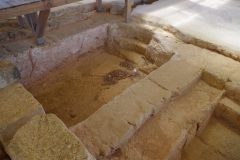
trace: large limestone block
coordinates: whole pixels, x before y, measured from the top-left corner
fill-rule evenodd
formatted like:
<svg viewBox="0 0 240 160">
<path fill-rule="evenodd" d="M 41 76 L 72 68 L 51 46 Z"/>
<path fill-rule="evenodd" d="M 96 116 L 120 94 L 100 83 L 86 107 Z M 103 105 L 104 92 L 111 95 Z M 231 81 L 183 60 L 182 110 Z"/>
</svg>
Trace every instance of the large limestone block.
<svg viewBox="0 0 240 160">
<path fill-rule="evenodd" d="M 154 105 L 154 114 L 155 114 L 164 107 L 165 104 L 168 103 L 172 95 L 171 92 L 164 89 L 160 87 L 160 86 L 148 79 L 144 79 L 134 85 L 130 87 L 130 90 L 136 95 L 142 99 L 148 102 L 153 105 Z"/>
<path fill-rule="evenodd" d="M 224 88 L 226 91 L 226 96 L 230 98 L 231 99 L 232 99 L 240 104 L 240 82 L 228 82 L 225 84 L 225 88 Z"/>
<path fill-rule="evenodd" d="M 237 127 L 238 128 L 240 128 L 240 106 L 228 98 L 225 98 L 221 100 L 217 106 L 217 107 L 214 113 L 215 115 L 215 116 L 224 118 L 225 119 L 233 125 Z"/>
<path fill-rule="evenodd" d="M 171 60 L 163 65 L 155 71 L 150 74 L 148 78 L 159 85 L 163 88 L 168 90 L 172 92 L 173 93 L 173 97 L 177 97 L 181 95 L 194 84 L 200 79 L 202 72 L 200 69 L 190 65 L 185 62 L 176 60 Z"/>
<path fill-rule="evenodd" d="M 56 116 L 52 114 L 47 114 L 49 115 L 36 116 L 19 130 L 14 136 L 9 145 L 7 150 L 12 160 L 33 160 L 37 159 L 46 160 L 87 160 L 91 159 L 89 154 L 86 150 L 83 145 L 68 129 L 61 120 L 56 117 Z"/>
<path fill-rule="evenodd" d="M 139 128 L 154 112 L 154 105 L 147 102 L 146 100 L 139 97 L 135 94 L 129 90 L 126 90 L 120 95 L 116 97 L 106 105 L 104 106 L 103 107 L 114 112 L 117 117 L 125 119 L 127 122 L 137 128 Z"/>
<path fill-rule="evenodd" d="M 147 58 L 153 61 L 157 66 L 161 66 L 162 65 L 171 59 L 171 58 L 174 54 L 173 46 L 174 43 L 168 39 L 170 39 L 169 33 L 168 35 L 164 35 L 162 32 L 161 35 L 159 35 L 160 33 L 157 34 L 156 33 L 150 42 L 146 49 L 146 54 Z"/>
<path fill-rule="evenodd" d="M 1 89 L 10 85 L 14 83 L 19 81 L 21 77 L 18 69 L 14 65 L 9 62 L 0 62 L 0 89 Z"/>
<path fill-rule="evenodd" d="M 36 115 L 41 115 L 45 114 L 45 113 L 40 103 L 36 100 L 34 98 L 20 83 L 16 83 L 14 84 L 9 86 L 1 90 L 0 91 L 0 118 L 0 140 L 4 146 L 5 147 L 6 147 L 18 129 L 28 122 L 30 119 Z"/>
<path fill-rule="evenodd" d="M 135 128 L 131 125 L 125 120 L 116 116 L 114 112 L 105 107 L 102 107 L 94 113 L 94 114 L 84 121 L 70 128 L 70 129 L 83 143 L 91 154 L 98 158 L 101 158 L 106 155 L 113 151 L 118 147 L 127 139 L 132 135 L 134 129 Z"/>
</svg>

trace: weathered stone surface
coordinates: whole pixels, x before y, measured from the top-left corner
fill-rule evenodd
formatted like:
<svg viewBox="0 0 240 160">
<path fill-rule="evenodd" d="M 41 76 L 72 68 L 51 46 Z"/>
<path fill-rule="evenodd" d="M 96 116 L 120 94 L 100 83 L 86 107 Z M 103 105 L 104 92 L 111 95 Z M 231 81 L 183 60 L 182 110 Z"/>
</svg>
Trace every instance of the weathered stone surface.
<svg viewBox="0 0 240 160">
<path fill-rule="evenodd" d="M 240 128 L 240 106 L 231 100 L 227 98 L 225 98 L 221 100 L 217 106 L 217 107 L 214 113 L 215 115 L 215 116 L 224 118 L 225 119 L 229 122 L 234 126 L 238 128 Z"/>
<path fill-rule="evenodd" d="M 14 84 L 9 86 L 5 88 L 0 90 L 0 118 L 0 140 L 2 143 L 4 147 L 6 147 L 18 129 L 28 122 L 30 119 L 36 115 L 41 115 L 45 114 L 45 113 L 40 103 L 26 90 L 24 88 L 20 83 L 16 83 Z"/>
<path fill-rule="evenodd" d="M 119 47 L 133 51 L 134 51 L 140 54 L 145 55 L 145 51 L 146 51 L 147 44 L 141 41 L 135 39 L 123 38 L 115 38 L 114 40 L 114 44 L 119 46 Z"/>
<path fill-rule="evenodd" d="M 123 160 L 129 159 L 134 160 L 151 160 L 170 159 L 168 160 L 180 159 L 181 153 L 184 147 L 188 145 L 202 127 L 201 125 L 212 113 L 215 107 L 214 107 L 220 99 L 222 94 L 221 91 L 209 86 L 203 81 L 199 81 L 195 88 L 174 102 L 167 104 L 162 111 L 157 114 L 149 119 L 133 136 L 129 141 L 120 148 L 119 152 L 111 156 L 112 160 L 118 159 Z"/>
<path fill-rule="evenodd" d="M 155 114 L 161 110 L 165 105 L 167 103 L 168 103 L 171 97 L 171 92 L 164 89 L 159 86 L 150 80 L 148 79 L 144 79 L 134 85 L 130 87 L 130 90 L 141 99 L 145 100 L 151 104 L 154 105 L 154 114 Z"/>
<path fill-rule="evenodd" d="M 83 143 L 91 154 L 98 158 L 105 156 L 118 147 L 127 139 L 133 134 L 134 127 L 127 122 L 127 121 L 122 118 L 117 117 L 115 113 L 111 110 L 108 110 L 108 108 L 103 106 L 103 107 L 96 111 L 94 114 L 84 121 L 70 128 L 70 129 Z"/>
<path fill-rule="evenodd" d="M 202 71 L 198 68 L 190 65 L 185 62 L 181 61 L 171 60 L 160 67 L 149 75 L 149 79 L 161 86 L 161 87 L 170 91 L 173 93 L 173 97 L 177 97 L 181 95 L 201 78 Z"/>
<path fill-rule="evenodd" d="M 52 114 L 47 114 L 49 115 L 36 116 L 30 121 L 20 129 L 17 131 L 7 148 L 7 150 L 12 160 L 23 160 L 44 159 L 61 159 L 84 160 L 89 160 L 91 159 L 89 154 L 86 150 L 83 145 L 67 128 L 62 121 Z"/>
<path fill-rule="evenodd" d="M 146 53 L 147 58 L 153 61 L 157 66 L 161 66 L 162 65 L 171 59 L 171 58 L 174 54 L 174 50 L 173 49 L 172 44 L 170 44 L 168 39 L 170 38 L 169 35 L 166 35 L 162 34 L 162 36 L 158 36 L 158 34 L 155 34 L 152 40 L 151 40 L 149 45 L 147 46 Z"/>
<path fill-rule="evenodd" d="M 235 101 L 239 103 L 240 103 L 240 82 L 228 82 L 225 84 L 225 88 L 224 88 L 226 91 L 226 96 Z"/>
<path fill-rule="evenodd" d="M 122 6 L 118 5 L 113 5 L 110 10 L 110 13 L 114 15 L 123 15 L 124 11 L 124 8 Z"/>
<path fill-rule="evenodd" d="M 9 62 L 0 62 L 0 89 L 4 88 L 14 83 L 19 81 L 21 77 L 19 71 L 16 66 L 15 66 Z"/>
</svg>

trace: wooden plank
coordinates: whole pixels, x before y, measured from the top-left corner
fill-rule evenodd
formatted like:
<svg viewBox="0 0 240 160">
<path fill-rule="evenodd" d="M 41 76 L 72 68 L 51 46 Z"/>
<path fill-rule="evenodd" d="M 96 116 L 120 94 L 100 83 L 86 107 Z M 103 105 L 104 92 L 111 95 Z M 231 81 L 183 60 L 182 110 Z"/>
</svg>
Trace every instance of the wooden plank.
<svg viewBox="0 0 240 160">
<path fill-rule="evenodd" d="M 131 21 L 131 8 L 132 0 L 125 0 L 125 22 L 127 23 Z"/>
<path fill-rule="evenodd" d="M 80 0 L 46 0 L 44 1 L 31 3 L 26 5 L 16 6 L 18 7 L 4 9 L 0 10 L 0 19 L 6 19 L 19 16 L 20 15 L 24 15 L 30 13 L 48 9 L 59 6 L 67 4 L 82 1 Z"/>
<path fill-rule="evenodd" d="M 97 11 L 100 12 L 102 12 L 102 0 L 96 0 Z"/>
</svg>

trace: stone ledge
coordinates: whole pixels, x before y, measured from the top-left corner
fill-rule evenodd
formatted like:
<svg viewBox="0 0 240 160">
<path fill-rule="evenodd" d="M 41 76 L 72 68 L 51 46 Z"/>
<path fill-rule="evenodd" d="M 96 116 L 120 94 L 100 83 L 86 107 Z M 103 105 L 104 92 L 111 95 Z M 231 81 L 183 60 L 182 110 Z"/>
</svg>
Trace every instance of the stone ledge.
<svg viewBox="0 0 240 160">
<path fill-rule="evenodd" d="M 0 140 L 4 147 L 8 147 L 7 146 L 9 142 L 17 131 L 33 117 L 36 115 L 44 115 L 45 113 L 40 103 L 36 100 L 34 98 L 20 83 L 15 83 L 5 88 L 0 90 L 0 122 Z"/>
<path fill-rule="evenodd" d="M 192 86 L 200 79 L 202 73 L 201 69 L 198 68 L 188 64 L 186 62 L 175 60 L 171 60 L 163 65 L 148 76 L 148 78 L 159 85 L 163 88 L 167 90 L 172 92 L 173 96 L 172 98 L 178 97 L 185 93 Z"/>
</svg>

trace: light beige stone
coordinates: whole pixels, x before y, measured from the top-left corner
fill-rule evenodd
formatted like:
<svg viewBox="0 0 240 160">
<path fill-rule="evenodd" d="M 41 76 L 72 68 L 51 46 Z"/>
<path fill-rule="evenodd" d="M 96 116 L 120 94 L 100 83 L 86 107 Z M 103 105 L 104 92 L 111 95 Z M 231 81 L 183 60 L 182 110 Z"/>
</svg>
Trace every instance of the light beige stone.
<svg viewBox="0 0 240 160">
<path fill-rule="evenodd" d="M 69 131 L 62 121 L 52 114 L 47 114 L 49 115 L 36 116 L 30 121 L 20 129 L 17 132 L 14 136 L 7 148 L 7 150 L 12 160 L 29 160 L 40 159 L 44 160 L 55 159 L 60 159 L 83 160 L 89 160 L 91 159 L 89 154 L 86 150 L 82 143 Z"/>
<path fill-rule="evenodd" d="M 234 126 L 238 128 L 240 128 L 240 106 L 228 98 L 223 98 L 219 103 L 216 108 L 215 112 L 214 112 L 217 117 L 221 117 L 225 119 L 229 122 Z"/>
<path fill-rule="evenodd" d="M 118 147 L 133 134 L 134 127 L 125 120 L 124 119 L 117 116 L 116 115 L 113 111 L 108 109 L 108 108 L 103 106 L 87 119 L 84 121 L 70 128 L 70 129 L 83 143 L 91 154 L 95 156 L 97 159 L 103 157 L 107 155 L 113 151 Z"/>
<path fill-rule="evenodd" d="M 226 91 L 226 96 L 235 101 L 239 103 L 240 103 L 240 82 L 228 82 L 225 84 L 225 88 L 224 88 Z"/>
<path fill-rule="evenodd" d="M 153 39 L 152 39 L 147 47 L 145 55 L 154 62 L 157 66 L 161 66 L 162 65 L 171 59 L 171 58 L 174 54 L 174 51 L 171 43 L 169 43 L 169 35 L 165 35 L 159 36 L 160 32 L 159 34 L 154 35 Z"/>
<path fill-rule="evenodd" d="M 123 38 L 115 38 L 114 41 L 115 46 L 117 44 L 119 47 L 133 51 L 138 53 L 144 55 L 146 50 L 147 44 L 141 41 L 135 39 Z"/>
<path fill-rule="evenodd" d="M 134 85 L 130 87 L 130 90 L 136 95 L 142 99 L 148 102 L 153 105 L 154 105 L 154 114 L 158 113 L 169 101 L 171 97 L 171 92 L 164 89 L 159 86 L 150 80 L 148 79 L 144 79 Z"/>
<path fill-rule="evenodd" d="M 18 69 L 14 65 L 9 62 L 0 62 L 0 89 L 4 88 L 14 83 L 19 81 L 21 77 Z"/>
<path fill-rule="evenodd" d="M 12 138 L 19 128 L 20 128 L 25 124 L 33 117 L 36 115 L 41 115 L 45 114 L 45 113 L 40 103 L 36 100 L 34 98 L 20 83 L 15 83 L 5 88 L 0 90 L 0 118 L 0 140 L 2 143 L 4 147 L 6 147 Z"/>
<path fill-rule="evenodd" d="M 128 159 L 135 160 L 144 159 L 142 160 L 170 159 L 168 160 L 180 159 L 182 150 L 189 144 L 196 135 L 201 126 L 200 124 L 211 115 L 211 114 L 215 107 L 214 107 L 221 97 L 221 91 L 209 86 L 205 82 L 201 81 L 193 89 L 174 102 L 167 104 L 162 111 L 157 114 L 149 119 L 133 136 L 129 141 L 120 148 L 120 154 L 115 154 L 111 157 L 112 160 L 117 159 L 124 160 Z"/>
<path fill-rule="evenodd" d="M 150 74 L 148 78 L 159 85 L 163 88 L 168 90 L 172 92 L 173 93 L 173 97 L 177 97 L 180 96 L 190 88 L 194 84 L 200 79 L 202 72 L 199 68 L 193 66 L 186 63 L 186 62 L 174 60 L 171 60 L 163 65 L 159 68 Z"/>
<path fill-rule="evenodd" d="M 223 89 L 227 80 L 227 77 L 223 77 L 220 72 L 216 69 L 209 68 L 205 68 L 203 71 L 202 75 L 202 79 L 207 83 L 210 85 L 219 89 Z"/>
</svg>

